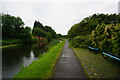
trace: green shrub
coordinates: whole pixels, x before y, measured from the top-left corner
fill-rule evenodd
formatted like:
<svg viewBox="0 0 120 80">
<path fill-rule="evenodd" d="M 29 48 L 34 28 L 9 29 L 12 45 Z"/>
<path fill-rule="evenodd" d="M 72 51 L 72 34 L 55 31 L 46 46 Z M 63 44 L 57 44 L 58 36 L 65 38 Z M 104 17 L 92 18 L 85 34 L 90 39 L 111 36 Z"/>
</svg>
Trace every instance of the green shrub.
<svg viewBox="0 0 120 80">
<path fill-rule="evenodd" d="M 32 43 L 38 42 L 38 39 L 34 37 L 32 37 L 31 42 Z"/>
<path fill-rule="evenodd" d="M 89 35 L 84 35 L 86 36 L 79 36 L 75 37 L 72 41 L 71 39 L 71 45 L 74 47 L 84 48 L 88 47 L 88 46 L 90 43 L 91 42 L 87 40 L 89 40 Z"/>
<path fill-rule="evenodd" d="M 93 30 L 91 36 L 89 40 L 92 42 L 91 45 L 91 46 L 100 48 L 101 50 L 115 54 L 120 55 L 119 51 L 120 53 L 120 43 L 119 45 L 120 41 L 120 31 L 117 24 L 115 27 L 113 24 L 108 25 L 102 24 L 101 26 L 97 26 L 95 30 Z"/>
</svg>

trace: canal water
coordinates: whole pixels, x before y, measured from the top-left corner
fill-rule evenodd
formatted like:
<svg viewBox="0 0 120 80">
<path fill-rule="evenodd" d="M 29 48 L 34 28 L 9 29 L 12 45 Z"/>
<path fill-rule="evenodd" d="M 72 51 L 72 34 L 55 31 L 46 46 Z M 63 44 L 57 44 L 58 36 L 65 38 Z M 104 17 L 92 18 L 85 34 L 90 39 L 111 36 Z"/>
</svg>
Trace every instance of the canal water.
<svg viewBox="0 0 120 80">
<path fill-rule="evenodd" d="M 26 67 L 34 61 L 38 59 L 40 54 L 42 55 L 46 54 L 45 53 L 48 49 L 47 45 L 45 44 L 47 43 L 40 42 L 40 43 L 28 45 L 21 45 L 13 47 L 7 48 L 2 49 L 2 78 L 10 78 L 14 77 L 14 75 L 18 73 L 22 68 L 22 67 Z"/>
</svg>

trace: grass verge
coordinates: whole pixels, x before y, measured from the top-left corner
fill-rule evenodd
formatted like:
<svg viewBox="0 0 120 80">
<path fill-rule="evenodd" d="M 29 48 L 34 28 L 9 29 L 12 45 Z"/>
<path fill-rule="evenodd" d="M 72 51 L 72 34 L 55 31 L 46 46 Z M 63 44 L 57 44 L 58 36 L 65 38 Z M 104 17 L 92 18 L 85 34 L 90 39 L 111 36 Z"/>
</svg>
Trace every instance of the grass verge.
<svg viewBox="0 0 120 80">
<path fill-rule="evenodd" d="M 17 46 L 17 44 L 10 44 L 12 45 L 8 45 L 0 46 L 0 48 L 6 48 L 10 47 Z"/>
<path fill-rule="evenodd" d="M 101 53 L 97 54 L 94 53 L 86 49 L 74 48 L 73 49 L 77 57 L 80 61 L 81 64 L 83 65 L 85 72 L 89 78 L 119 78 L 120 74 L 120 62 L 111 58 L 107 59 L 107 60 L 103 58 Z"/>
<path fill-rule="evenodd" d="M 16 46 L 20 43 L 21 43 L 21 40 L 19 39 L 10 39 L 6 40 L 0 40 L 0 44 L 1 42 L 0 47 L 1 48 L 6 48 Z"/>
<path fill-rule="evenodd" d="M 19 39 L 7 39 L 9 40 L 4 40 L 0 41 L 1 43 L 2 41 L 2 45 L 9 45 L 14 44 L 21 43 L 21 40 Z"/>
<path fill-rule="evenodd" d="M 55 46 L 53 45 L 57 45 L 60 41 L 59 39 L 54 39 L 48 43 L 49 45 L 48 46 L 49 48 Z"/>
<path fill-rule="evenodd" d="M 21 78 L 49 78 L 53 76 L 50 76 L 54 73 L 53 69 L 55 65 L 56 61 L 58 57 L 59 56 L 64 44 L 65 44 L 65 40 L 55 46 L 51 47 L 48 51 L 49 52 L 45 52 L 47 53 L 41 56 L 40 57 L 37 61 L 35 61 L 30 65 L 22 70 L 16 75 L 14 76 L 15 80 L 17 77 L 18 79 Z"/>
</svg>

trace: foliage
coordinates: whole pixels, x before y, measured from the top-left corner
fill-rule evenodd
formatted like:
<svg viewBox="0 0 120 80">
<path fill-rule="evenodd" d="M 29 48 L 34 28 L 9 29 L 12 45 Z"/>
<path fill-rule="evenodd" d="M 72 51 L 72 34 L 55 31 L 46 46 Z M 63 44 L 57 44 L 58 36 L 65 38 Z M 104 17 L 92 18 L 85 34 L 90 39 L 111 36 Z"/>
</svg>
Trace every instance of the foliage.
<svg viewBox="0 0 120 80">
<path fill-rule="evenodd" d="M 8 14 L 2 14 L 2 33 L 3 37 L 2 38 L 7 40 L 8 39 L 19 39 L 25 43 L 31 42 L 31 40 L 32 34 L 30 33 L 31 29 L 30 27 L 26 26 L 24 29 L 23 25 L 24 27 L 24 23 L 20 17 L 15 17 Z"/>
<path fill-rule="evenodd" d="M 46 26 L 44 27 L 39 21 L 35 21 L 34 24 L 33 29 L 31 34 L 31 28 L 27 26 L 25 27 L 24 28 L 24 23 L 20 17 L 15 17 L 8 14 L 2 14 L 1 16 L 0 14 L 0 18 L 2 18 L 2 25 L 1 23 L 2 29 L 2 35 L 4 35 L 2 38 L 6 40 L 9 39 L 19 39 L 24 43 L 38 42 L 36 41 L 38 40 L 34 38 L 31 36 L 42 37 L 47 38 L 49 42 L 50 40 L 51 42 L 51 40 L 56 38 L 56 33 L 50 26 Z"/>
<path fill-rule="evenodd" d="M 38 28 L 33 28 L 32 33 L 34 36 L 41 37 L 45 37 L 46 34 L 45 31 L 42 30 Z"/>
<path fill-rule="evenodd" d="M 31 43 L 39 42 L 38 41 L 38 39 L 34 37 L 31 38 Z"/>
<path fill-rule="evenodd" d="M 35 20 L 33 28 L 38 28 L 42 30 L 44 30 L 44 26 L 43 26 L 41 22 L 40 24 L 40 22 Z"/>
<path fill-rule="evenodd" d="M 67 38 L 69 36 L 65 35 L 62 35 L 62 38 Z"/>
<path fill-rule="evenodd" d="M 55 40 L 56 36 L 56 32 L 49 26 L 45 26 L 44 30 L 47 32 L 50 32 L 52 36 L 52 38 L 54 38 Z"/>
<path fill-rule="evenodd" d="M 2 34 L 4 35 L 3 38 L 16 38 L 17 37 L 16 32 L 18 34 L 20 30 L 20 29 L 24 24 L 24 23 L 20 17 L 15 17 L 8 14 L 2 14 Z"/>
<path fill-rule="evenodd" d="M 88 47 L 88 46 L 90 43 L 88 40 L 90 36 L 91 35 L 80 36 L 82 35 L 75 37 L 71 42 L 71 46 L 75 47 L 84 48 Z"/>
<path fill-rule="evenodd" d="M 101 26 L 97 26 L 95 30 L 93 30 L 91 36 L 89 40 L 92 42 L 91 45 L 92 46 L 97 47 L 104 51 L 111 52 L 111 53 L 120 55 L 119 51 L 120 53 L 120 43 L 119 45 L 120 41 L 120 30 L 118 30 L 118 25 L 114 26 L 113 24 L 108 25 L 102 24 Z"/>
<path fill-rule="evenodd" d="M 76 24 L 74 24 L 68 32 L 68 38 L 71 39 L 72 39 L 77 36 L 82 35 L 86 35 L 91 34 L 92 30 L 94 30 L 98 24 L 101 25 L 104 23 L 105 24 L 114 24 L 114 25 L 118 23 L 119 21 L 120 23 L 120 15 L 113 14 L 107 15 L 109 14 L 92 14 L 94 15 L 85 18 L 80 22 Z"/>
<path fill-rule="evenodd" d="M 62 39 L 62 35 L 60 34 L 56 34 L 56 37 L 60 39 L 61 37 Z"/>
<path fill-rule="evenodd" d="M 46 38 L 50 41 L 52 38 L 51 33 L 49 32 L 47 32 L 38 28 L 33 28 L 32 33 L 34 36 L 41 37 L 45 37 Z"/>
<path fill-rule="evenodd" d="M 40 21 L 35 21 L 34 24 L 32 32 L 33 35 L 39 37 L 44 37 L 48 39 L 48 41 L 52 41 L 51 40 L 56 38 L 56 32 L 49 26 L 43 26 L 42 23 L 38 22 Z"/>
<path fill-rule="evenodd" d="M 48 41 L 51 41 L 52 40 L 52 36 L 50 32 L 46 32 L 46 39 L 47 37 Z"/>
<path fill-rule="evenodd" d="M 20 32 L 17 36 L 25 43 L 30 43 L 31 42 L 32 34 L 30 33 L 31 29 L 31 28 L 27 26 L 27 27 L 24 28 L 23 26 L 20 31 Z"/>
<path fill-rule="evenodd" d="M 94 15 L 84 18 L 80 23 L 74 24 L 68 32 L 68 38 L 71 43 L 70 43 L 73 47 L 86 48 L 89 46 L 90 46 L 94 47 L 99 48 L 104 51 L 119 55 L 120 55 L 120 43 L 119 45 L 120 41 L 120 24 L 117 23 L 120 23 L 120 13 L 119 15 L 113 14 L 107 15 L 109 14 L 94 14 Z"/>
</svg>

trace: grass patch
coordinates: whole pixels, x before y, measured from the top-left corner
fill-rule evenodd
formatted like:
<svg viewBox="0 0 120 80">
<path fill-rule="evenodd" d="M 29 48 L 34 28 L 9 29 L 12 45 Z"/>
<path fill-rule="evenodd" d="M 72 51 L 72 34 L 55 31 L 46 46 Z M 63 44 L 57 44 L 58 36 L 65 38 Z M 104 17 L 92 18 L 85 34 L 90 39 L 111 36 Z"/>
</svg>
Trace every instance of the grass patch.
<svg viewBox="0 0 120 80">
<path fill-rule="evenodd" d="M 21 40 L 19 39 L 9 39 L 7 40 L 0 40 L 0 44 L 1 42 L 2 44 L 0 47 L 1 48 L 6 48 L 16 46 L 20 43 L 21 43 Z"/>
<path fill-rule="evenodd" d="M 6 45 L 16 44 L 21 43 L 21 40 L 19 39 L 7 39 L 9 40 L 4 40 L 0 41 L 0 43 L 1 41 L 3 46 Z"/>
<path fill-rule="evenodd" d="M 10 47 L 17 46 L 17 44 L 10 44 L 12 45 L 8 45 L 0 46 L 0 48 L 6 48 Z"/>
<path fill-rule="evenodd" d="M 49 48 L 54 46 L 55 45 L 56 45 L 61 41 L 58 39 L 54 39 L 48 43 L 48 46 Z"/>
<path fill-rule="evenodd" d="M 48 78 L 53 77 L 50 75 L 54 73 L 53 69 L 57 59 L 60 54 L 61 49 L 62 50 L 64 43 L 65 45 L 65 40 L 55 46 L 51 47 L 48 51 L 49 52 L 45 52 L 47 53 L 41 56 L 40 57 L 37 61 L 35 61 L 30 65 L 22 70 L 16 75 L 15 74 L 14 78 Z"/>
<path fill-rule="evenodd" d="M 107 60 L 103 58 L 101 53 L 97 54 L 94 53 L 86 49 L 74 48 L 73 49 L 77 57 L 80 61 L 81 64 L 83 65 L 85 72 L 89 78 L 119 78 L 120 74 L 120 62 L 111 58 L 108 58 Z"/>
</svg>

